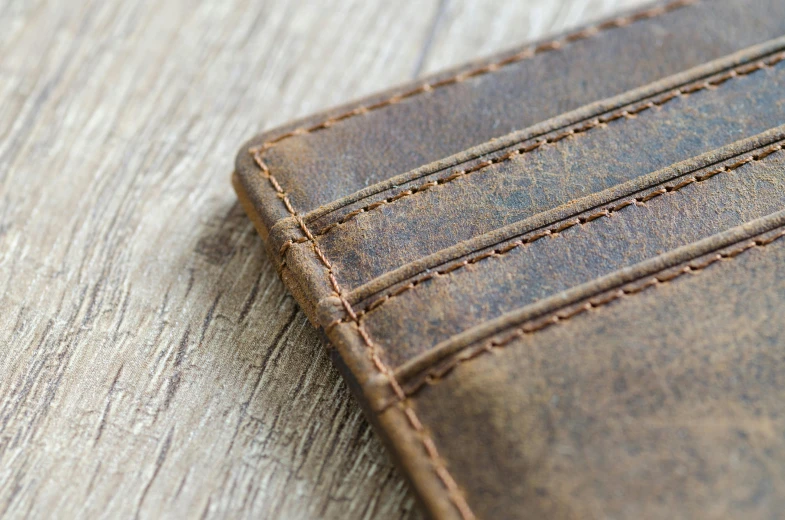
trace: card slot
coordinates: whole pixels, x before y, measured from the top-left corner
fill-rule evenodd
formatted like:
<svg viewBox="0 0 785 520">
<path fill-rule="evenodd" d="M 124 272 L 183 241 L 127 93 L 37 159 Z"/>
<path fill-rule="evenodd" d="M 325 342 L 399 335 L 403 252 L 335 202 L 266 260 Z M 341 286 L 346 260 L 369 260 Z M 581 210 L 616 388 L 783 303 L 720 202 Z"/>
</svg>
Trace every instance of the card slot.
<svg viewBox="0 0 785 520">
<path fill-rule="evenodd" d="M 544 212 L 524 220 L 490 232 L 410 263 L 377 278 L 351 292 L 348 296 L 349 301 L 360 309 L 361 314 L 382 304 L 394 293 L 400 293 L 405 285 L 410 289 L 437 274 L 446 274 L 515 248 L 561 232 L 576 225 L 584 225 L 603 217 L 612 215 L 632 204 L 646 202 L 662 194 L 680 190 L 695 181 L 702 182 L 712 177 L 715 172 L 727 172 L 729 168 L 738 167 L 744 160 L 765 158 L 769 152 L 778 152 L 785 135 L 785 124 L 758 135 L 674 165 Z"/>
<path fill-rule="evenodd" d="M 462 260 L 412 287 L 403 285 L 393 289 L 382 303 L 365 306 L 358 314 L 370 336 L 374 338 L 388 365 L 398 367 L 456 334 L 518 308 L 536 303 L 585 283 L 775 212 L 785 207 L 785 155 L 782 151 L 782 141 L 709 168 L 705 168 L 637 196 L 636 202 L 626 201 L 622 207 L 583 224 L 576 224 L 512 247 L 509 242 L 502 247 L 480 253 L 474 262 Z"/>
<path fill-rule="evenodd" d="M 684 275 L 697 274 L 719 262 L 730 260 L 751 250 L 764 248 L 785 238 L 785 210 L 768 216 L 675 250 L 576 287 L 564 293 L 518 309 L 461 333 L 437 345 L 425 354 L 411 360 L 396 370 L 396 377 L 409 396 L 415 393 L 424 385 L 436 383 L 459 364 L 470 361 L 479 355 L 507 346 L 519 338 L 533 334 L 624 298 L 632 296 L 659 285 L 670 283 Z"/>
<path fill-rule="evenodd" d="M 782 53 L 785 49 L 785 36 L 657 82 L 608 99 L 596 102 L 558 116 L 523 130 L 503 136 L 382 182 L 314 210 L 305 217 L 315 236 L 325 235 L 362 214 L 396 203 L 402 199 L 454 181 L 462 177 L 482 170 L 487 167 L 536 150 L 542 146 L 555 143 L 603 127 L 604 123 L 622 119 L 633 119 L 638 113 L 660 106 L 682 95 L 690 95 L 705 89 L 715 88 L 731 79 L 750 74 L 761 68 L 777 65 L 783 58 Z"/>
<path fill-rule="evenodd" d="M 776 55 L 743 65 L 755 71 L 734 79 L 727 79 L 717 88 L 706 87 L 706 81 L 691 86 L 693 94 L 679 96 L 664 104 L 608 123 L 600 130 L 584 132 L 580 137 L 566 138 L 511 160 L 501 161 L 456 181 L 401 200 L 387 208 L 363 214 L 332 232 L 315 238 L 324 254 L 330 259 L 334 274 L 342 287 L 351 291 L 389 272 L 457 244 L 570 202 L 732 143 L 742 136 L 755 135 L 785 123 L 785 105 L 779 101 L 781 85 L 785 84 L 785 67 Z M 718 78 L 729 78 L 728 70 Z M 307 242 L 295 246 L 308 247 Z M 738 67 L 732 70 L 741 74 Z"/>
</svg>

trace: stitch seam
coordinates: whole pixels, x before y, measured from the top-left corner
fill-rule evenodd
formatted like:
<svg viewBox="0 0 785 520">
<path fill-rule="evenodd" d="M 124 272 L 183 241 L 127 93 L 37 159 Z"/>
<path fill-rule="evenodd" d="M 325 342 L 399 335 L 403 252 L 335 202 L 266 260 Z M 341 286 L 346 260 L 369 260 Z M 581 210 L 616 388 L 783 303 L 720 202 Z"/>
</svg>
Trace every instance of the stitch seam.
<svg viewBox="0 0 785 520">
<path fill-rule="evenodd" d="M 371 303 L 363 310 L 356 313 L 359 318 L 363 318 L 367 314 L 383 305 L 392 299 L 403 294 L 432 279 L 452 273 L 490 258 L 499 258 L 515 250 L 547 237 L 555 238 L 568 229 L 578 225 L 584 225 L 604 217 L 609 217 L 630 206 L 640 206 L 656 198 L 669 193 L 674 193 L 690 185 L 700 183 L 710 179 L 721 173 L 730 173 L 749 163 L 761 161 L 771 155 L 783 151 L 784 145 L 780 143 L 749 154 L 733 162 L 708 171 L 702 174 L 691 176 L 672 184 L 667 184 L 644 195 L 629 198 L 591 214 L 567 220 L 552 227 L 506 244 L 431 273 L 400 287 Z M 335 320 L 328 328 L 341 323 L 343 320 Z"/>
<path fill-rule="evenodd" d="M 506 162 L 569 138 L 584 134 L 596 128 L 607 127 L 608 123 L 623 119 L 634 119 L 639 114 L 648 110 L 661 107 L 674 99 L 687 97 L 695 93 L 716 88 L 734 78 L 747 76 L 760 70 L 770 68 L 785 60 L 785 51 L 750 64 L 744 64 L 708 80 L 695 83 L 670 91 L 646 102 L 629 105 L 625 108 L 594 118 L 548 137 L 541 137 L 526 145 L 515 149 L 495 158 L 482 161 L 469 168 L 457 171 L 447 176 L 431 180 L 387 198 L 351 211 L 313 236 L 318 237 L 325 235 L 363 214 L 393 203 L 404 198 L 425 192 L 437 186 L 443 185 L 498 164 Z M 283 255 L 291 245 L 308 241 L 304 236 L 296 239 L 290 239 L 282 244 L 279 254 Z"/>
<path fill-rule="evenodd" d="M 251 154 L 263 177 L 267 179 L 288 212 L 297 222 L 301 230 L 311 243 L 313 251 L 326 270 L 333 291 L 340 301 L 348 317 L 353 322 L 355 329 L 364 342 L 371 360 L 378 371 L 387 378 L 410 427 L 414 430 L 431 462 L 434 471 L 445 487 L 449 498 L 464 520 L 474 520 L 475 516 L 462 494 L 456 482 L 449 472 L 434 443 L 422 424 L 392 370 L 382 361 L 377 347 L 370 337 L 361 321 L 344 295 L 341 286 L 334 275 L 331 263 L 324 254 L 302 218 L 295 210 L 287 193 L 282 187 L 262 158 L 260 150 L 252 150 Z"/>
<path fill-rule="evenodd" d="M 311 126 L 301 127 L 271 139 L 260 146 L 251 149 L 251 153 L 260 150 L 266 150 L 289 138 L 328 129 L 336 123 L 398 103 L 412 97 L 467 80 L 471 78 L 494 72 L 503 67 L 532 58 L 539 54 L 562 49 L 567 45 L 593 37 L 607 30 L 623 27 L 634 23 L 663 15 L 667 13 L 696 3 L 701 0 L 676 0 L 669 3 L 638 12 L 618 17 L 577 31 L 556 39 L 533 46 L 529 46 L 513 55 L 489 64 L 459 73 L 451 77 L 429 83 L 425 83 L 413 89 L 394 95 L 387 99 L 365 106 L 360 106 Z"/>
<path fill-rule="evenodd" d="M 754 248 L 762 248 L 784 237 L 785 229 L 769 237 L 751 240 L 739 247 L 722 253 L 717 253 L 700 263 L 690 262 L 678 269 L 666 270 L 666 274 L 660 274 L 650 277 L 643 284 L 639 281 L 626 284 L 614 291 L 589 298 L 585 303 L 556 311 L 546 316 L 529 321 L 501 339 L 489 340 L 477 347 L 466 350 L 453 358 L 452 362 L 444 366 L 429 370 L 421 382 L 407 391 L 407 396 L 410 397 L 426 385 L 432 386 L 443 380 L 445 376 L 460 364 L 471 360 L 485 353 L 493 353 L 494 349 L 504 348 L 515 340 L 567 321 L 576 316 L 609 304 L 617 300 L 640 293 L 650 288 L 668 283 L 688 273 L 697 274 L 714 264 L 721 261 L 730 260 Z"/>
</svg>

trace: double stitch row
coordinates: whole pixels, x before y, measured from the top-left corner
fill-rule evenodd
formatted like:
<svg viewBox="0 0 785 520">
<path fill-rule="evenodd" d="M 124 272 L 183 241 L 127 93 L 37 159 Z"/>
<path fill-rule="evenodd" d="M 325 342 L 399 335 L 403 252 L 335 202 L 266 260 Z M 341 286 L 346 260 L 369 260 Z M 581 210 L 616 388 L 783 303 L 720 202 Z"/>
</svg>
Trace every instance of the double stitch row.
<svg viewBox="0 0 785 520">
<path fill-rule="evenodd" d="M 562 49 L 570 44 L 591 38 L 605 31 L 620 28 L 641 21 L 657 17 L 698 2 L 700 0 L 676 0 L 671 2 L 632 14 L 618 17 L 574 32 L 559 38 L 530 47 L 525 48 L 519 52 L 494 62 L 465 71 L 443 79 L 425 83 L 409 90 L 393 95 L 387 99 L 353 109 L 328 118 L 316 124 L 300 127 L 271 139 L 257 147 L 251 148 L 251 153 L 258 151 L 263 152 L 288 139 L 328 129 L 337 123 L 393 105 L 410 98 L 496 71 L 507 66 L 530 59 L 537 55 Z"/>
<path fill-rule="evenodd" d="M 443 185 L 498 164 L 503 163 L 550 145 L 554 145 L 566 139 L 586 133 L 596 128 L 602 128 L 614 121 L 624 119 L 632 119 L 642 112 L 661 107 L 674 99 L 686 97 L 698 92 L 715 88 L 734 78 L 747 76 L 762 69 L 773 67 L 785 59 L 785 51 L 750 64 L 745 64 L 709 79 L 691 84 L 668 92 L 652 100 L 635 104 L 595 118 L 549 136 L 540 138 L 508 152 L 498 157 L 479 162 L 471 167 L 454 172 L 447 176 L 429 181 L 386 198 L 349 212 L 337 221 L 327 226 L 314 235 L 317 237 L 325 235 L 363 214 L 394 203 L 404 198 L 425 192 L 437 186 Z M 288 239 L 280 248 L 281 255 L 293 244 L 306 242 L 308 238 Z"/>
<path fill-rule="evenodd" d="M 356 312 L 359 319 L 388 302 L 392 299 L 403 294 L 432 279 L 449 274 L 491 258 L 499 258 L 517 249 L 547 237 L 557 237 L 565 230 L 580 225 L 584 225 L 604 217 L 608 217 L 628 207 L 633 206 L 643 205 L 652 200 L 663 195 L 676 192 L 690 185 L 706 181 L 721 173 L 730 173 L 747 164 L 760 161 L 771 155 L 783 151 L 783 143 L 778 143 L 744 156 L 730 163 L 697 175 L 693 175 L 673 184 L 668 184 L 646 194 L 624 200 L 611 206 L 587 215 L 567 220 L 549 228 L 472 257 L 451 265 L 445 268 L 431 272 L 424 276 L 400 287 L 369 304 L 366 309 Z M 331 325 L 341 324 L 344 320 L 338 320 Z"/>
<path fill-rule="evenodd" d="M 507 346 L 514 341 L 564 322 L 576 316 L 601 307 L 623 298 L 640 293 L 650 288 L 666 284 L 686 274 L 696 274 L 718 262 L 732 259 L 754 248 L 762 248 L 784 237 L 785 230 L 781 230 L 772 235 L 749 241 L 736 248 L 710 256 L 701 262 L 691 262 L 678 269 L 669 270 L 640 282 L 633 282 L 613 291 L 590 298 L 583 303 L 569 307 L 525 323 L 504 337 L 487 341 L 476 347 L 465 350 L 453 358 L 450 363 L 431 369 L 421 381 L 406 390 L 407 397 L 413 395 L 426 384 L 431 385 L 437 384 L 450 372 L 460 364 L 476 358 L 481 355 Z"/>
</svg>

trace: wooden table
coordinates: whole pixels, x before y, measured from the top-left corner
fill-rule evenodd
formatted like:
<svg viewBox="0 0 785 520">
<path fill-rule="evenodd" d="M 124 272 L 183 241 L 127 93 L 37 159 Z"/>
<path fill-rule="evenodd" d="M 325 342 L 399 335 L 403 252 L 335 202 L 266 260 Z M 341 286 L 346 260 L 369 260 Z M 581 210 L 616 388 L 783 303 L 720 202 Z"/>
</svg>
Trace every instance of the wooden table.
<svg viewBox="0 0 785 520">
<path fill-rule="evenodd" d="M 0 6 L 0 395 L 0 515 L 12 517 L 68 517 L 397 518 L 418 516 L 413 498 L 327 358 L 321 341 L 278 279 L 251 224 L 237 204 L 228 180 L 239 144 L 260 130 L 395 83 L 602 16 L 641 0 L 415 1 L 166 1 L 44 2 L 5 0 Z"/>
</svg>

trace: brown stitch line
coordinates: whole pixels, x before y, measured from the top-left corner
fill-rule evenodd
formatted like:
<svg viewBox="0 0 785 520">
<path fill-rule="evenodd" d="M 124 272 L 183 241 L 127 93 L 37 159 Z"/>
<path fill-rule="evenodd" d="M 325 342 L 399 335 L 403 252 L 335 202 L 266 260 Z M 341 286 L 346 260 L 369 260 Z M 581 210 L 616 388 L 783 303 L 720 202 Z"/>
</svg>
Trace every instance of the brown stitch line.
<svg viewBox="0 0 785 520">
<path fill-rule="evenodd" d="M 491 257 L 500 257 L 520 247 L 530 244 L 548 236 L 554 237 L 569 228 L 578 225 L 584 225 L 604 217 L 609 217 L 625 208 L 632 206 L 643 205 L 654 198 L 667 194 L 674 193 L 690 185 L 706 181 L 721 173 L 729 173 L 749 163 L 763 160 L 771 155 L 782 151 L 785 146 L 780 143 L 772 146 L 768 146 L 757 152 L 752 153 L 728 165 L 724 165 L 699 175 L 693 175 L 684 180 L 677 183 L 664 186 L 650 193 L 626 200 L 609 208 L 605 208 L 589 215 L 568 220 L 551 228 L 509 243 L 503 246 L 451 265 L 443 269 L 434 271 L 423 277 L 402 286 L 390 293 L 370 303 L 365 310 L 361 310 L 356 314 L 361 318 L 390 300 L 438 276 L 448 274 Z"/>
<path fill-rule="evenodd" d="M 491 166 L 509 161 L 517 157 L 534 151 L 547 145 L 552 145 L 568 138 L 586 133 L 593 129 L 606 127 L 608 123 L 622 119 L 634 119 L 642 112 L 663 106 L 667 103 L 679 97 L 687 97 L 698 92 L 715 88 L 726 83 L 731 79 L 746 76 L 763 69 L 769 68 L 785 60 L 785 51 L 753 63 L 740 66 L 727 73 L 709 80 L 685 86 L 661 95 L 658 98 L 591 119 L 584 123 L 546 138 L 542 138 L 493 159 L 484 160 L 473 166 L 453 173 L 448 176 L 426 182 L 397 194 L 349 212 L 337 221 L 327 226 L 314 235 L 318 237 L 325 235 L 362 214 L 393 203 L 403 198 L 427 191 L 434 187 L 443 185 L 470 174 L 475 173 Z"/>
<path fill-rule="evenodd" d="M 609 304 L 619 299 L 640 293 L 652 287 L 668 283 L 686 274 L 697 274 L 719 261 L 730 260 L 752 249 L 765 247 L 785 236 L 785 229 L 767 238 L 754 239 L 735 249 L 713 255 L 701 263 L 691 262 L 685 266 L 663 275 L 654 275 L 644 282 L 633 282 L 613 291 L 591 298 L 585 303 L 569 309 L 556 311 L 550 315 L 522 325 L 502 339 L 494 339 L 472 349 L 468 349 L 455 356 L 452 363 L 436 367 L 428 371 L 421 383 L 407 391 L 407 397 L 410 397 L 426 385 L 432 386 L 439 383 L 450 372 L 460 364 L 473 359 L 485 353 L 493 353 L 497 349 L 505 347 L 515 340 L 564 322 L 580 314 Z"/>
<path fill-rule="evenodd" d="M 365 115 L 372 111 L 396 104 L 411 97 L 463 81 L 471 77 L 493 72 L 503 67 L 529 59 L 539 54 L 564 48 L 564 44 L 569 44 L 594 37 L 604 31 L 625 26 L 637 22 L 663 15 L 667 13 L 699 2 L 701 0 L 676 0 L 667 4 L 651 8 L 631 15 L 619 17 L 613 20 L 585 28 L 553 41 L 541 44 L 535 47 L 528 47 L 519 52 L 498 61 L 452 77 L 425 84 L 403 93 L 395 95 L 386 100 L 366 106 L 361 106 L 335 116 L 330 117 L 320 123 L 305 127 L 300 127 L 280 135 L 250 149 L 250 153 L 265 152 L 280 143 L 290 138 L 316 132 L 330 128 L 336 123 L 341 122 L 356 116 Z M 271 182 L 278 183 L 274 178 Z"/>
<path fill-rule="evenodd" d="M 423 93 L 464 81 L 470 78 L 493 72 L 502 67 L 526 60 L 543 53 L 563 49 L 566 45 L 591 38 L 606 30 L 620 28 L 641 21 L 663 15 L 667 13 L 696 3 L 701 0 L 675 0 L 675 1 L 630 15 L 624 16 L 583 29 L 554 40 L 526 48 L 516 54 L 492 63 L 459 73 L 454 76 L 422 85 L 370 105 L 358 107 L 310 126 L 300 127 L 269 140 L 250 150 L 252 154 L 265 151 L 290 138 L 327 129 L 336 123 L 386 107 Z"/>
<path fill-rule="evenodd" d="M 387 378 L 403 412 L 415 434 L 419 439 L 432 464 L 434 472 L 446 488 L 448 497 L 464 520 L 472 520 L 476 518 L 461 492 L 457 483 L 449 472 L 432 439 L 419 419 L 404 391 L 387 365 L 381 359 L 378 348 L 369 335 L 359 317 L 345 297 L 342 288 L 334 275 L 332 265 L 321 249 L 302 218 L 294 209 L 288 195 L 271 172 L 261 156 L 262 150 L 251 151 L 254 160 L 263 175 L 268 181 L 287 210 L 296 221 L 307 240 L 311 242 L 314 253 L 325 268 L 333 290 L 366 346 L 371 360 L 378 371 Z M 291 239 L 282 248 L 283 253 L 292 244 Z"/>
</svg>

